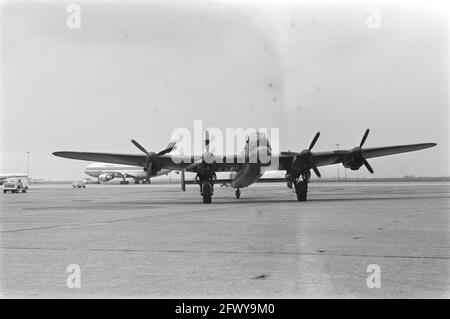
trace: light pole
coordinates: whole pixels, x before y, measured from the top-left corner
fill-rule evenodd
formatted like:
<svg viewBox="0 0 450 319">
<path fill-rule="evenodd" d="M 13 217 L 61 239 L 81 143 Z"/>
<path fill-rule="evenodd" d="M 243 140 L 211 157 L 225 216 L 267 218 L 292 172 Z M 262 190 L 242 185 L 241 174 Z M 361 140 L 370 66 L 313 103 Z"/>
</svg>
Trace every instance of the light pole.
<svg viewBox="0 0 450 319">
<path fill-rule="evenodd" d="M 339 172 L 339 162 L 337 165 L 337 181 L 339 182 L 340 177 Z M 337 150 L 339 150 L 339 145 L 341 144 L 336 144 Z"/>
<path fill-rule="evenodd" d="M 30 176 L 30 153 L 29 151 L 25 152 L 27 153 L 27 175 L 29 179 Z"/>
</svg>

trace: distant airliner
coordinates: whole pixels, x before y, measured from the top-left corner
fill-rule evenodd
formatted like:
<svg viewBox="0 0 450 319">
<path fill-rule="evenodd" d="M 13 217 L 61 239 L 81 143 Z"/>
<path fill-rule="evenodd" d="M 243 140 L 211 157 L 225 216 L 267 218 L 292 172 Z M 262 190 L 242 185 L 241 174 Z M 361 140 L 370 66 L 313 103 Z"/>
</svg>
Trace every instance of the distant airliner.
<svg viewBox="0 0 450 319">
<path fill-rule="evenodd" d="M 138 182 L 147 183 L 147 174 L 144 170 L 142 166 L 133 166 L 120 164 L 102 163 L 94 163 L 87 166 L 84 171 L 89 176 L 98 178 L 98 182 L 107 182 L 115 178 L 122 178 L 119 184 L 130 184 L 125 178 L 132 178 L 135 184 L 140 184 Z M 168 174 L 171 170 L 161 169 L 163 170 L 158 171 L 155 176 L 158 176 Z"/>
<path fill-rule="evenodd" d="M 181 171 L 181 179 L 182 191 L 186 190 L 185 171 L 196 173 L 196 181 L 200 186 L 200 191 L 204 203 L 211 203 L 214 183 L 217 182 L 216 172 L 236 172 L 230 179 L 230 186 L 236 189 L 235 196 L 240 197 L 240 189 L 259 181 L 265 170 L 270 168 L 287 171 L 284 180 L 289 188 L 295 187 L 296 196 L 298 201 L 306 201 L 309 182 L 312 170 L 317 177 L 322 177 L 317 167 L 342 163 L 344 167 L 357 170 L 363 165 L 370 173 L 374 172 L 367 159 L 430 148 L 436 145 L 435 143 L 426 143 L 383 147 L 363 148 L 369 132 L 367 128 L 359 145 L 349 150 L 337 150 L 321 152 L 311 152 L 321 134 L 317 132 L 308 148 L 298 152 L 280 152 L 280 154 L 271 154 L 271 148 L 267 137 L 259 132 L 247 136 L 244 150 L 241 154 L 229 156 L 215 156 L 209 152 L 209 135 L 207 130 L 205 134 L 205 144 L 206 152 L 200 155 L 166 155 L 174 149 L 174 145 L 158 153 L 149 152 L 135 140 L 130 141 L 145 154 L 124 154 L 80 152 L 53 152 L 55 156 L 73 159 L 123 164 L 143 167 L 146 173 L 147 180 L 162 170 L 174 170 Z M 260 161 L 260 154 L 269 154 L 269 161 Z M 258 161 L 251 160 L 256 157 Z"/>
</svg>

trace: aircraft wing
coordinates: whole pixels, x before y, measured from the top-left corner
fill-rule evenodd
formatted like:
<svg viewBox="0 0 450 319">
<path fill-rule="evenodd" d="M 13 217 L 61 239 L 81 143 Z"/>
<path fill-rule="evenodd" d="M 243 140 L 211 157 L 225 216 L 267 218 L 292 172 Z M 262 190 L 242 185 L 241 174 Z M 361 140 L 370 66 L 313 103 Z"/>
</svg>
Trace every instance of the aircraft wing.
<svg viewBox="0 0 450 319">
<path fill-rule="evenodd" d="M 362 148 L 362 154 L 364 158 L 371 158 L 392 155 L 402 153 L 415 151 L 432 147 L 436 145 L 435 143 L 423 143 L 419 144 L 415 144 L 392 146 L 368 148 Z M 316 166 L 323 166 L 341 163 L 351 152 L 351 150 L 333 150 L 335 151 L 321 152 L 312 152 Z M 290 152 L 282 152 L 280 155 L 280 170 L 289 168 L 293 159 L 298 153 Z"/>
<path fill-rule="evenodd" d="M 63 151 L 52 153 L 56 156 L 72 159 L 100 162 L 114 163 L 121 164 L 145 167 L 146 159 L 146 154 L 126 154 L 108 153 L 76 152 Z M 155 163 L 160 169 L 179 170 L 183 170 L 194 172 L 201 162 L 202 156 L 182 156 L 162 155 L 155 158 Z M 392 146 L 383 147 L 365 148 L 362 149 L 362 155 L 366 158 L 372 158 L 414 151 L 432 147 L 436 145 L 435 143 L 423 143 L 421 144 L 416 144 Z M 316 166 L 322 166 L 340 163 L 351 153 L 351 150 L 335 150 L 326 152 L 312 152 Z M 236 171 L 240 169 L 244 163 L 249 163 L 249 157 L 242 155 L 235 155 L 230 158 L 229 156 L 224 156 L 220 158 L 220 162 L 214 163 L 216 172 Z M 299 153 L 289 152 L 282 152 L 277 156 L 279 161 L 279 170 L 285 170 L 290 168 L 293 158 Z"/>
<path fill-rule="evenodd" d="M 111 163 L 128 165 L 137 166 L 144 166 L 146 159 L 146 155 L 142 154 L 128 154 L 106 153 L 82 152 L 61 151 L 63 152 L 54 152 L 53 155 L 65 158 L 81 160 L 97 162 Z"/>
<path fill-rule="evenodd" d="M 380 147 L 363 149 L 363 154 L 365 158 L 370 158 L 384 156 L 391 155 L 408 152 L 415 151 L 428 148 L 435 146 L 436 146 L 436 143 L 424 143 L 420 144 L 402 145 L 396 146 Z"/>
<path fill-rule="evenodd" d="M 120 164 L 145 167 L 146 161 L 146 154 L 128 154 L 108 153 L 86 152 L 60 151 L 52 154 L 59 157 L 80 160 Z M 195 172 L 197 167 L 202 162 L 202 156 L 192 156 L 160 155 L 155 159 L 155 163 L 160 169 L 175 170 L 180 170 L 184 169 L 187 171 Z M 236 171 L 240 169 L 244 163 L 249 163 L 249 157 L 239 155 L 235 155 L 230 158 L 227 156 L 220 156 L 220 162 L 215 164 L 218 172 L 229 171 Z"/>
</svg>

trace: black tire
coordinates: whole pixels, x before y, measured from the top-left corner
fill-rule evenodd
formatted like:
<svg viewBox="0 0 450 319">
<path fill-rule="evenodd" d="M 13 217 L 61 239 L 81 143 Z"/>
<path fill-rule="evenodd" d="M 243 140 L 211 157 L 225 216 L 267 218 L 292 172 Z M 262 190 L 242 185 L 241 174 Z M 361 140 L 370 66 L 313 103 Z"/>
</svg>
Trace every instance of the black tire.
<svg viewBox="0 0 450 319">
<path fill-rule="evenodd" d="M 209 183 L 204 183 L 202 186 L 202 191 L 203 203 L 207 204 L 211 203 L 212 199 L 212 193 L 211 184 Z"/>
<path fill-rule="evenodd" d="M 235 195 L 236 199 L 239 199 L 241 194 L 240 190 L 236 190 Z"/>
<path fill-rule="evenodd" d="M 307 199 L 307 192 L 306 183 L 304 182 L 299 182 L 296 186 L 296 190 L 297 200 L 300 201 L 306 201 Z"/>
<path fill-rule="evenodd" d="M 3 193 L 6 194 L 7 192 L 7 190 L 3 190 Z"/>
</svg>

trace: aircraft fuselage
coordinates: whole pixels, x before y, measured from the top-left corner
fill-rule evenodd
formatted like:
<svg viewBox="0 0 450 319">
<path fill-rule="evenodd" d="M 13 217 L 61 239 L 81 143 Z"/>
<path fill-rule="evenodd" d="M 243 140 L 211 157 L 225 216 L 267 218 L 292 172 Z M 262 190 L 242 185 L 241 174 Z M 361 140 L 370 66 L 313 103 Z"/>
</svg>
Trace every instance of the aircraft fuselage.
<svg viewBox="0 0 450 319">
<path fill-rule="evenodd" d="M 242 167 L 232 178 L 231 187 L 236 188 L 240 188 L 247 187 L 256 182 L 261 178 L 265 170 L 268 170 L 271 164 L 269 160 L 266 166 L 259 164 L 246 163 Z M 265 159 L 263 158 L 271 156 L 271 148 L 270 143 L 268 139 L 265 134 L 259 132 L 248 136 L 245 148 L 243 152 L 251 158 Z M 271 169 L 277 169 L 276 167 Z"/>
</svg>

